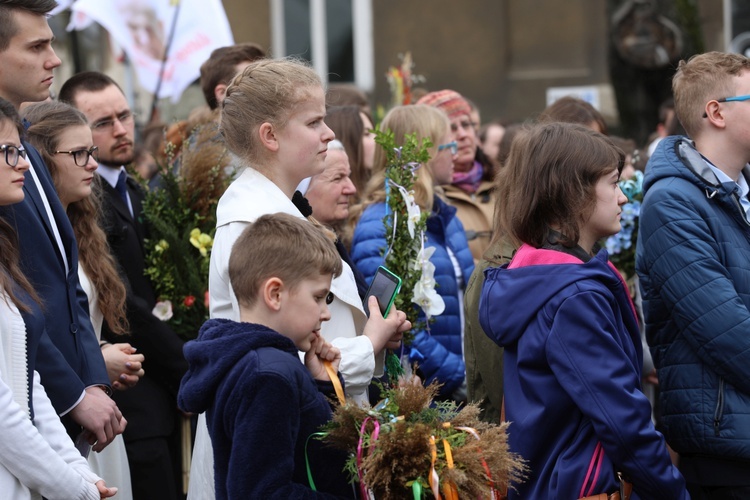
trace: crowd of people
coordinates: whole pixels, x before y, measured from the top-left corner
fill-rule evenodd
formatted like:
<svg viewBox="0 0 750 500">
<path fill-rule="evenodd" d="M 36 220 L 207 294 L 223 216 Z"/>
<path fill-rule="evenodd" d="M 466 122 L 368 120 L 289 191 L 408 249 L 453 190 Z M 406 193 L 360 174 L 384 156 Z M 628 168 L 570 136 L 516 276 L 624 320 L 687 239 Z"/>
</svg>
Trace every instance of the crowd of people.
<svg viewBox="0 0 750 500">
<path fill-rule="evenodd" d="M 436 400 L 478 404 L 485 422 L 508 422 L 508 447 L 527 461 L 527 476 L 507 489 L 508 498 L 732 499 L 750 497 L 750 343 L 745 330 L 750 323 L 750 135 L 750 58 L 711 51 L 680 62 L 673 79 L 673 98 L 659 110 L 661 121 L 649 145 L 609 135 L 608 124 L 592 105 L 570 96 L 558 100 L 524 123 L 481 122 L 478 108 L 456 90 L 423 91 L 414 104 L 394 106 L 375 124 L 365 95 L 347 86 L 328 90 L 310 65 L 294 59 L 268 59 L 262 47 L 249 43 L 217 49 L 201 68 L 201 85 L 207 104 L 181 123 L 149 126 L 151 139 L 136 136 L 135 116 L 118 82 L 101 72 L 81 72 L 64 81 L 57 100 L 49 99 L 54 70 L 60 65 L 47 19 L 55 1 L 0 2 L 0 164 L 0 414 L 0 498 L 122 499 L 355 498 L 360 494 L 343 471 L 346 455 L 309 438 L 331 419 L 335 397 L 363 407 L 376 404 L 388 353 L 397 353 L 425 385 L 438 383 Z M 164 188 L 157 163 L 176 175 L 218 166 L 229 183 L 218 200 L 209 269 L 207 303 L 210 315 L 194 341 L 186 342 L 152 312 L 159 298 L 145 270 L 149 230 L 143 202 L 149 191 Z M 376 131 L 391 132 L 397 145 L 410 136 L 426 142 L 429 160 L 414 170 L 414 203 L 426 216 L 425 239 L 443 312 L 414 326 L 397 307 L 384 316 L 375 298 L 362 302 L 388 247 L 388 155 L 375 141 Z M 620 231 L 625 195 L 621 180 L 643 178 L 634 280 L 613 264 L 601 242 Z M 179 421 L 187 415 L 196 423 L 189 488 L 182 492 L 184 460 Z M 163 138 L 180 152 L 167 164 Z"/>
</svg>

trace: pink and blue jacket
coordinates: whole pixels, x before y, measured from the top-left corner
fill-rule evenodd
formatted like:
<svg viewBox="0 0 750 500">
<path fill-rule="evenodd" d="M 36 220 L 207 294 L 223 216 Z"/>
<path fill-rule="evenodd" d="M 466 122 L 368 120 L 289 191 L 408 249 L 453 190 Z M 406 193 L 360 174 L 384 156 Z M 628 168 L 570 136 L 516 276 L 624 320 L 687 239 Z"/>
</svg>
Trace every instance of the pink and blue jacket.
<svg viewBox="0 0 750 500">
<path fill-rule="evenodd" d="M 610 263 L 605 249 L 585 262 L 574 253 L 522 245 L 508 266 L 487 269 L 479 308 L 480 322 L 487 335 L 504 348 L 504 384 L 506 417 L 511 423 L 509 430 L 509 448 L 527 460 L 530 471 L 528 479 L 509 491 L 509 498 L 541 498 L 572 499 L 618 490 L 616 471 L 624 473 L 634 484 L 633 499 L 689 499 L 683 478 L 670 461 L 664 440 L 651 423 L 649 402 L 642 393 L 640 382 L 642 352 L 639 329 L 630 297 L 622 278 Z"/>
</svg>

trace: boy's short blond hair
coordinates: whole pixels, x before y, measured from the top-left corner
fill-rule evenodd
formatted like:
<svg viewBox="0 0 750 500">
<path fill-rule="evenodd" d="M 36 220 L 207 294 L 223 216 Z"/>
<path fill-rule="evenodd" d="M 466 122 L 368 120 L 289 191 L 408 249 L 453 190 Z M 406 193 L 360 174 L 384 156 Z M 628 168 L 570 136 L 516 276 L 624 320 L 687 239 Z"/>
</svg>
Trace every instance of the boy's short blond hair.
<svg viewBox="0 0 750 500">
<path fill-rule="evenodd" d="M 279 278 L 288 287 L 292 289 L 308 278 L 323 275 L 339 276 L 342 271 L 342 262 L 329 231 L 306 220 L 284 213 L 263 215 L 245 229 L 233 245 L 228 268 L 230 282 L 239 304 L 244 307 L 252 307 L 257 299 L 262 285 L 265 281 L 273 277 Z"/>
<path fill-rule="evenodd" d="M 672 86 L 674 98 L 676 116 L 689 136 L 694 139 L 701 131 L 706 104 L 711 100 L 735 96 L 736 89 L 731 79 L 740 76 L 745 71 L 750 71 L 750 59 L 742 55 L 718 52 L 709 52 L 693 56 L 687 61 L 680 61 L 677 71 L 673 78 Z"/>
</svg>

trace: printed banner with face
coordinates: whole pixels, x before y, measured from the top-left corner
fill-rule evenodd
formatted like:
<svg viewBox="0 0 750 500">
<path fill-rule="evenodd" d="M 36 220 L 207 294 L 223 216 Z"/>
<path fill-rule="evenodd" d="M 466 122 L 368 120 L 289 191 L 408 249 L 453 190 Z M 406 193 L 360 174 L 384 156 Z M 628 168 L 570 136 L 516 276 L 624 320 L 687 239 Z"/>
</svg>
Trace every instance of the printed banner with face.
<svg viewBox="0 0 750 500">
<path fill-rule="evenodd" d="M 119 0 L 78 0 L 73 3 L 69 30 L 86 29 L 93 20 L 106 29 L 117 44 L 122 48 L 133 65 L 142 86 L 152 93 L 156 92 L 163 61 L 175 15 L 178 15 L 173 37 L 163 74 L 158 98 L 169 97 L 176 102 L 184 90 L 198 77 L 201 64 L 208 59 L 213 49 L 234 44 L 230 26 L 221 0 Z"/>
</svg>

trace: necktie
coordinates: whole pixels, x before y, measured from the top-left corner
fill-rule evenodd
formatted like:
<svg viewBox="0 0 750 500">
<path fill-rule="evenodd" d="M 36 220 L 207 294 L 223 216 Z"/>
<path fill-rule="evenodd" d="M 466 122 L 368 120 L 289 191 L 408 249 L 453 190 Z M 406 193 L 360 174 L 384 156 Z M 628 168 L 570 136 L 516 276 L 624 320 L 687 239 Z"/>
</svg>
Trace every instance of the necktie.
<svg viewBox="0 0 750 500">
<path fill-rule="evenodd" d="M 127 207 L 128 201 L 126 185 L 127 173 L 122 169 L 119 174 L 117 182 L 115 188 L 118 193 Z"/>
</svg>

